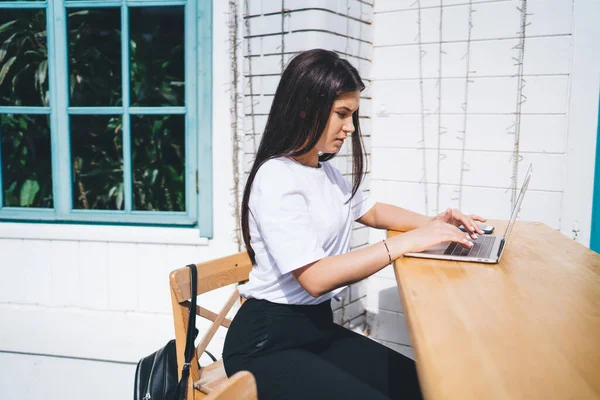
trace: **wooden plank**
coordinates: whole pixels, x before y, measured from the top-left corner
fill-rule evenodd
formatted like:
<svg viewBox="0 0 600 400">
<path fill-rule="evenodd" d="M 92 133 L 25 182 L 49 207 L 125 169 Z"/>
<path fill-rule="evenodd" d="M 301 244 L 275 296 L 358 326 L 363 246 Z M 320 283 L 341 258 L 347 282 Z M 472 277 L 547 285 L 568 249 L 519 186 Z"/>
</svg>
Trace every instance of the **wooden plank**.
<svg viewBox="0 0 600 400">
<path fill-rule="evenodd" d="M 228 381 L 214 392 L 207 396 L 206 400 L 258 400 L 255 378 L 249 371 L 240 371 L 232 376 Z"/>
<path fill-rule="evenodd" d="M 220 287 L 246 280 L 252 267 L 249 256 L 244 251 L 231 256 L 224 257 L 219 259 L 197 264 L 198 276 L 198 295 Z M 189 269 L 186 267 L 171 271 L 170 278 L 171 285 L 174 289 L 178 303 L 190 299 L 190 286 Z"/>
<path fill-rule="evenodd" d="M 543 224 L 534 222 L 517 222 L 500 264 L 495 265 L 403 258 L 395 262 L 395 271 L 417 361 L 420 380 L 426 399 L 483 398 L 487 399 L 572 398 L 600 399 L 600 261 L 599 255 Z M 505 222 L 493 221 L 497 234 L 503 234 Z"/>
</svg>

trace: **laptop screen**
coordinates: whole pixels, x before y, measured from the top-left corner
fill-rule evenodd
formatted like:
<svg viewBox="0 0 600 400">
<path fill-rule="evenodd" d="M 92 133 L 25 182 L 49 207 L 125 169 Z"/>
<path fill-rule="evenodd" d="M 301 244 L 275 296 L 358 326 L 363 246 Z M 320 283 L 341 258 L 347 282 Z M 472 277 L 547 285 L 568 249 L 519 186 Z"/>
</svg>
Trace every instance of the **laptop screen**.
<svg viewBox="0 0 600 400">
<path fill-rule="evenodd" d="M 531 177 L 532 165 L 530 164 L 522 187 L 512 212 L 511 216 L 510 221 L 506 229 L 504 236 L 505 241 L 508 241 L 508 238 L 512 230 L 516 220 L 526 191 Z"/>
</svg>

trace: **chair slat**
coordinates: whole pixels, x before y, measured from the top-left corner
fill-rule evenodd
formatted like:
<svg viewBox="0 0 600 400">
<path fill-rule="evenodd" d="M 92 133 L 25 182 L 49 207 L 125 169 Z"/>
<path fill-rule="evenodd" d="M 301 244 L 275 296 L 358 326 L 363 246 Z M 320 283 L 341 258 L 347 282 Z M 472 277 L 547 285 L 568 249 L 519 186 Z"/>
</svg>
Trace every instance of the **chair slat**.
<svg viewBox="0 0 600 400">
<path fill-rule="evenodd" d="M 208 394 L 216 390 L 226 382 L 228 378 L 225 371 L 223 361 L 219 360 L 201 369 L 200 374 L 200 379 L 194 382 L 194 388 L 202 392 L 203 393 Z"/>
<path fill-rule="evenodd" d="M 198 358 L 200 358 L 200 356 L 204 351 L 212 339 L 218 328 L 221 324 L 223 320 L 233 305 L 239 297 L 239 292 L 238 294 L 237 288 L 231 295 L 223 308 L 200 342 L 196 349 L 196 353 Z"/>
<path fill-rule="evenodd" d="M 216 390 L 206 397 L 206 400 L 258 400 L 256 382 L 254 376 L 248 371 L 239 371 L 230 378 L 223 384 L 219 386 Z"/>
<path fill-rule="evenodd" d="M 198 305 L 196 307 L 196 311 L 197 315 L 214 322 L 219 315 L 213 312 Z M 224 328 L 229 328 L 231 321 L 229 318 L 224 318 L 222 322 L 221 321 L 221 326 L 226 327 Z M 190 302 L 185 302 L 188 303 Z"/>
<path fill-rule="evenodd" d="M 244 252 L 208 262 L 197 264 L 198 276 L 198 294 L 200 294 L 225 286 L 247 280 L 252 267 L 248 254 Z M 189 269 L 185 267 L 172 271 L 170 275 L 170 281 L 175 293 L 178 302 L 182 302 L 191 299 Z"/>
</svg>

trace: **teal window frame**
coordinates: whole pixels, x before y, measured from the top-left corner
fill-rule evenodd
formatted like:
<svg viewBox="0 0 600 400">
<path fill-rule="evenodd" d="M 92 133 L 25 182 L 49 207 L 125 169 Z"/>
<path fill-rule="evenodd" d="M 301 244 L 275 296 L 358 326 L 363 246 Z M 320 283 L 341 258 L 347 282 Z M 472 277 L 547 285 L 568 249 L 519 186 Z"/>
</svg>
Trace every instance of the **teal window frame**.
<svg viewBox="0 0 600 400">
<path fill-rule="evenodd" d="M 3 207 L 3 190 L 0 190 L 0 221 L 45 222 L 174 226 L 198 226 L 200 236 L 211 238 L 213 233 L 212 204 L 212 0 L 46 0 L 20 2 L 16 1 L 0 2 L 0 11 L 11 9 L 45 9 L 47 29 L 50 107 L 24 106 L 0 106 L 0 114 L 44 114 L 50 116 L 51 147 L 54 208 Z M 129 107 L 129 8 L 135 7 L 183 6 L 185 15 L 184 45 L 185 91 L 185 105 L 180 107 Z M 68 103 L 68 59 L 67 12 L 69 8 L 89 8 L 94 7 L 120 7 L 122 34 L 121 41 L 123 105 L 119 107 L 70 107 Z M 185 212 L 157 211 L 133 211 L 130 115 L 154 115 L 158 114 L 180 114 L 185 116 Z M 123 115 L 123 180 L 126 193 L 123 210 L 78 210 L 73 207 L 69 116 L 82 115 Z M 2 182 L 2 168 L 0 168 L 0 182 Z"/>
<path fill-rule="evenodd" d="M 600 99 L 599 102 L 596 147 L 596 153 L 594 177 L 594 188 L 592 200 L 592 216 L 590 238 L 590 249 L 600 253 Z"/>
</svg>

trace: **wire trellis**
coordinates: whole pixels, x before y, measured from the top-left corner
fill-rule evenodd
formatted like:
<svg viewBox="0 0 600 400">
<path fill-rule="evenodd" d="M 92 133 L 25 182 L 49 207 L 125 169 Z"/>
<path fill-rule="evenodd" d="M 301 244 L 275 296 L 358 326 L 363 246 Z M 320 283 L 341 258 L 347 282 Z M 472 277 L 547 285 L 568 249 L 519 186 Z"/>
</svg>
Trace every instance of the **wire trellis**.
<svg viewBox="0 0 600 400">
<path fill-rule="evenodd" d="M 527 22 L 527 16 L 532 14 L 527 14 L 527 0 L 521 0 L 521 6 L 516 8 L 520 13 L 520 20 L 519 43 L 512 49 L 518 51 L 518 56 L 513 58 L 517 67 L 517 73 L 514 75 L 517 79 L 517 89 L 516 102 L 515 121 L 513 125 L 507 129 L 509 134 L 514 134 L 514 138 L 513 153 L 511 159 L 513 164 L 511 196 L 511 210 L 516 205 L 519 165 L 523 158 L 520 153 L 521 114 L 522 104 L 527 101 L 527 97 L 522 93 L 526 85 L 526 81 L 523 77 L 523 67 L 525 51 L 526 27 L 531 24 Z M 515 131 L 511 131 L 512 127 Z"/>
<path fill-rule="evenodd" d="M 421 132 L 421 147 L 423 164 L 423 168 L 421 182 L 424 186 L 425 214 L 429 214 L 428 188 L 427 171 L 427 157 L 425 135 L 425 116 L 426 118 L 424 100 L 423 77 L 423 59 L 426 54 L 422 47 L 422 30 L 421 7 L 420 0 L 418 0 L 412 5 L 417 4 L 417 11 L 418 18 L 417 22 L 418 28 L 417 38 L 419 54 L 419 80 L 420 102 Z"/>
<path fill-rule="evenodd" d="M 229 29 L 230 59 L 232 67 L 231 71 L 230 94 L 230 116 L 231 120 L 232 150 L 233 155 L 232 159 L 233 173 L 233 197 L 234 201 L 233 208 L 234 208 L 233 215 L 236 221 L 235 234 L 235 239 L 238 251 L 241 251 L 243 242 L 241 230 L 241 183 L 240 162 L 239 158 L 240 152 L 239 115 L 238 111 L 240 98 L 238 85 L 239 79 L 238 51 L 239 43 L 238 20 L 239 16 L 237 0 L 229 0 Z"/>
<path fill-rule="evenodd" d="M 257 149 L 255 122 L 255 115 L 254 108 L 255 104 L 253 83 L 252 64 L 251 44 L 251 40 L 250 38 L 251 34 L 249 16 L 250 12 L 249 5 L 250 0 L 244 0 L 244 7 L 246 16 L 244 21 L 246 41 L 247 50 L 248 68 L 248 85 L 250 101 L 250 114 L 252 145 L 253 153 L 256 153 Z"/>
<path fill-rule="evenodd" d="M 467 130 L 468 112 L 468 100 L 469 84 L 473 82 L 470 78 L 470 74 L 475 71 L 470 71 L 471 45 L 471 40 L 473 24 L 472 21 L 472 14 L 477 10 L 473 10 L 472 5 L 472 0 L 470 0 L 468 6 L 468 22 L 467 47 L 466 54 L 461 58 L 466 60 L 466 73 L 465 80 L 464 101 L 461 107 L 463 111 L 463 129 L 458 132 L 463 135 L 456 138 L 462 141 L 461 152 L 460 175 L 458 192 L 458 208 L 462 210 L 462 196 L 465 171 L 469 171 L 469 166 L 465 163 Z"/>
<path fill-rule="evenodd" d="M 446 53 L 443 50 L 443 0 L 440 0 L 439 27 L 439 42 L 438 65 L 438 77 L 437 84 L 438 94 L 437 98 L 438 102 L 438 108 L 437 113 L 438 121 L 437 150 L 437 173 L 436 196 L 436 214 L 440 213 L 439 203 L 440 197 L 440 185 L 441 161 L 445 159 L 446 155 L 441 153 L 441 136 L 448 131 L 442 127 L 441 117 L 442 109 L 442 105 L 441 101 L 442 97 L 442 55 Z"/>
</svg>

